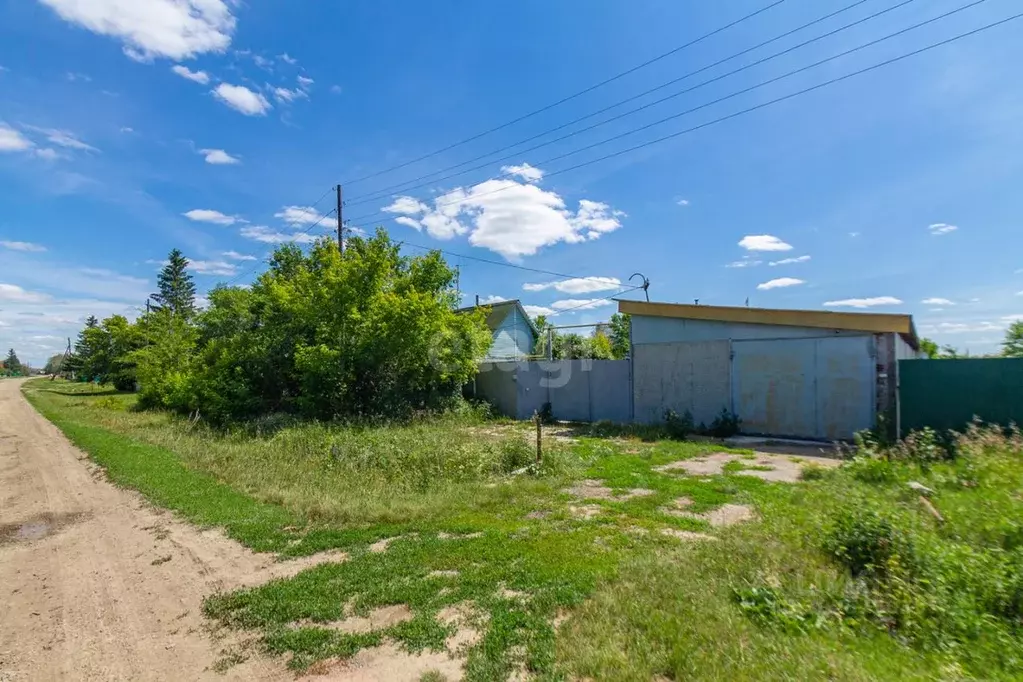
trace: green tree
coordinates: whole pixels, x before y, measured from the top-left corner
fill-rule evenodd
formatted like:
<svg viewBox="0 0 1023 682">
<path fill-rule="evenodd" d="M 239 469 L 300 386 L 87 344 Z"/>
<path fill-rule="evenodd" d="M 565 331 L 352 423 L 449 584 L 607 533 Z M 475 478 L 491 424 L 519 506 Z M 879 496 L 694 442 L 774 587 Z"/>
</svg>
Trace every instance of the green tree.
<svg viewBox="0 0 1023 682">
<path fill-rule="evenodd" d="M 600 360 L 607 360 L 614 359 L 614 351 L 612 343 L 606 334 L 597 331 L 589 341 L 589 358 Z"/>
<path fill-rule="evenodd" d="M 44 373 L 52 375 L 56 374 L 62 371 L 62 367 L 64 359 L 64 353 L 59 354 L 55 354 L 48 359 L 44 367 Z"/>
<path fill-rule="evenodd" d="M 1016 321 L 1006 330 L 1005 340 L 1002 345 L 1003 349 L 1002 355 L 1006 357 L 1023 357 L 1023 321 Z"/>
<path fill-rule="evenodd" d="M 940 353 L 938 344 L 933 340 L 926 338 L 922 338 L 920 341 L 920 349 L 928 358 L 933 359 L 938 358 Z"/>
<path fill-rule="evenodd" d="M 99 377 L 100 382 L 113 384 L 117 389 L 122 391 L 133 390 L 136 385 L 136 362 L 133 353 L 145 346 L 145 339 L 139 325 L 131 324 L 124 316 L 115 315 L 103 320 L 102 329 L 105 335 L 104 344 L 105 356 Z"/>
<path fill-rule="evenodd" d="M 612 351 L 612 355 L 614 359 L 624 359 L 629 356 L 631 343 L 631 316 L 626 313 L 616 313 L 611 317 L 609 338 Z"/>
<path fill-rule="evenodd" d="M 191 275 L 187 270 L 189 262 L 179 249 L 173 249 L 169 254 L 167 263 L 161 271 L 158 277 L 158 292 L 152 294 L 151 298 L 156 302 L 158 308 L 166 310 L 175 315 L 191 318 L 195 312 L 195 303 L 196 289 Z"/>
<path fill-rule="evenodd" d="M 4 362 L 4 368 L 7 373 L 12 376 L 18 376 L 22 374 L 23 370 L 22 364 L 18 358 L 15 350 L 11 347 Z"/>
</svg>

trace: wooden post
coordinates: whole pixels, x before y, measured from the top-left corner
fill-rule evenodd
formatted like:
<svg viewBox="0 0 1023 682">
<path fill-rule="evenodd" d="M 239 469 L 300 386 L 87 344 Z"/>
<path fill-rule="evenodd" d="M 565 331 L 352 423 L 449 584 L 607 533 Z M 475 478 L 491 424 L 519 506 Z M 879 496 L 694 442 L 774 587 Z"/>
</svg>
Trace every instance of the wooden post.
<svg viewBox="0 0 1023 682">
<path fill-rule="evenodd" d="M 534 418 L 536 425 L 536 447 L 537 451 L 536 458 L 537 465 L 540 465 L 542 461 L 542 420 L 539 413 L 535 413 Z"/>
</svg>

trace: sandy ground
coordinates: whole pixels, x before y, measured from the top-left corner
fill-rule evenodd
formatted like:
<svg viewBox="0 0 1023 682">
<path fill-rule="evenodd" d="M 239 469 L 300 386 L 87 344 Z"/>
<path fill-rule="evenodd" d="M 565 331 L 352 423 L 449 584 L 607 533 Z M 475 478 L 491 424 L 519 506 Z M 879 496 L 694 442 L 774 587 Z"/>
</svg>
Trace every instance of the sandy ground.
<svg viewBox="0 0 1023 682">
<path fill-rule="evenodd" d="M 334 552 L 279 563 L 274 556 L 255 554 L 215 530 L 201 530 L 149 505 L 137 494 L 108 484 L 102 471 L 25 401 L 20 392 L 21 380 L 0 380 L 0 682 L 48 680 L 114 681 L 167 680 L 294 680 L 283 661 L 263 658 L 242 634 L 212 630 L 200 611 L 205 596 L 292 575 L 319 563 L 346 561 L 344 553 Z M 360 652 L 349 661 L 321 661 L 310 679 L 320 682 L 415 682 L 427 671 L 441 671 L 451 682 L 462 678 L 462 662 L 453 647 L 470 639 L 473 631 L 462 626 L 450 641 L 452 652 L 408 654 L 390 643 Z M 217 663 L 231 663 L 218 672 Z"/>
</svg>

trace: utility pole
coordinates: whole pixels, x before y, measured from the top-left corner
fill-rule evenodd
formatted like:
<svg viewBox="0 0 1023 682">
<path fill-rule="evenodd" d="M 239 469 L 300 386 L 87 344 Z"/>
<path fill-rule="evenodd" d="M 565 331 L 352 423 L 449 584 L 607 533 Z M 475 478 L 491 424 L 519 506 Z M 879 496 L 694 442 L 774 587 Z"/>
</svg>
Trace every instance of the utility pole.
<svg viewBox="0 0 1023 682">
<path fill-rule="evenodd" d="M 339 183 L 336 188 L 337 198 L 337 206 L 336 210 L 337 218 L 337 235 L 339 250 L 343 255 L 344 251 L 343 226 L 343 192 L 342 187 Z"/>
</svg>

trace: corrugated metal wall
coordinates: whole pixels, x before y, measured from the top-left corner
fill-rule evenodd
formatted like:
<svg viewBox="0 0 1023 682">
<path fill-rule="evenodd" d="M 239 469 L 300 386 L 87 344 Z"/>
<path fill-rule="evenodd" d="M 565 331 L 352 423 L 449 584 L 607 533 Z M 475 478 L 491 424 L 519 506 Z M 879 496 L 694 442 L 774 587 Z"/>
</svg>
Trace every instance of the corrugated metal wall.
<svg viewBox="0 0 1023 682">
<path fill-rule="evenodd" d="M 903 360 L 899 362 L 899 393 L 902 435 L 924 427 L 930 427 L 937 430 L 962 429 L 976 416 L 986 422 L 1005 425 L 1012 423 L 1023 425 L 1023 359 L 1011 358 L 979 358 L 950 360 Z"/>
<path fill-rule="evenodd" d="M 872 428 L 875 402 L 873 344 L 871 336 L 846 338 L 796 339 L 753 341 L 737 341 L 733 343 L 733 410 L 742 420 L 742 428 L 745 433 L 833 440 L 850 439 L 857 431 Z"/>
<path fill-rule="evenodd" d="M 680 415 L 689 410 L 696 422 L 710 423 L 724 408 L 730 408 L 730 342 L 726 340 L 685 343 L 664 343 L 637 345 L 633 350 L 634 394 L 635 420 L 642 423 L 652 423 L 661 421 L 666 410 L 673 409 Z"/>
</svg>

